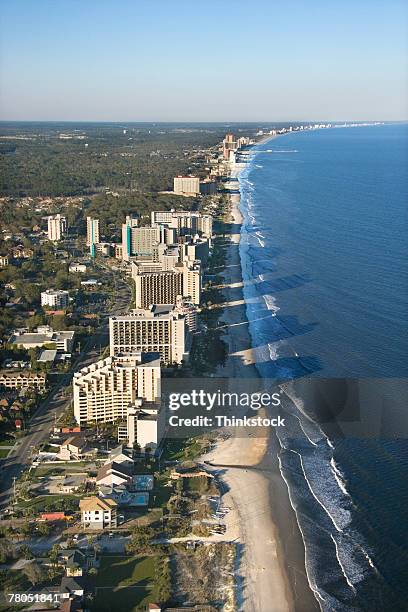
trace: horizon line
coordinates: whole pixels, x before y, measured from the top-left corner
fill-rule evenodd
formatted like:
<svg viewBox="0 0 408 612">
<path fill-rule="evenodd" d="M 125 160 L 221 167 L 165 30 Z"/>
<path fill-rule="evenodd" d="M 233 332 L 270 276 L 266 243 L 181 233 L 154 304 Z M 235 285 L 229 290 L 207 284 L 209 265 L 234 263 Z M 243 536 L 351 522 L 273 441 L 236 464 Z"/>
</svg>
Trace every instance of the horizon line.
<svg viewBox="0 0 408 612">
<path fill-rule="evenodd" d="M 408 123 L 408 118 L 400 119 L 298 119 L 276 120 L 212 120 L 167 120 L 161 119 L 151 120 L 99 119 L 0 119 L 0 123 L 113 123 L 117 124 L 126 123 L 136 123 L 141 124 L 145 123 L 152 124 L 161 124 L 165 123 L 170 124 L 193 124 L 197 123 L 204 124 L 258 124 L 263 123 L 267 124 L 274 123 L 362 123 Z"/>
</svg>

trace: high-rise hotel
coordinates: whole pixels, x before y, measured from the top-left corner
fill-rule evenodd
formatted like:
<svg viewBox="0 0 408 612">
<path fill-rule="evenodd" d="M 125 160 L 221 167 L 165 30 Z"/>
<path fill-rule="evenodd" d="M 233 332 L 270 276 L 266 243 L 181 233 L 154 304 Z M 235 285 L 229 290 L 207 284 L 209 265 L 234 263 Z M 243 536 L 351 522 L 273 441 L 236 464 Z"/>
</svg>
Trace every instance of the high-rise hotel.
<svg viewBox="0 0 408 612">
<path fill-rule="evenodd" d="M 127 418 L 129 407 L 135 405 L 136 401 L 147 402 L 159 402 L 161 393 L 160 382 L 161 372 L 159 354 L 150 354 L 132 353 L 134 354 L 112 356 L 85 367 L 74 374 L 73 383 L 74 416 L 78 424 L 90 422 L 111 422 Z"/>
<path fill-rule="evenodd" d="M 191 176 L 180 176 L 174 177 L 174 183 L 173 190 L 175 194 L 181 195 L 194 196 L 200 193 L 200 182 L 199 177 Z"/>
<path fill-rule="evenodd" d="M 147 309 L 135 309 L 127 315 L 111 317 L 109 321 L 110 349 L 110 355 L 114 356 L 125 353 L 144 352 L 159 352 L 162 365 L 179 364 L 188 358 L 188 349 L 190 341 L 189 329 L 187 324 L 186 315 L 181 312 L 173 305 L 153 305 Z"/>
<path fill-rule="evenodd" d="M 183 264 L 177 263 L 170 269 L 163 269 L 163 264 L 160 262 L 136 262 L 132 263 L 132 277 L 135 283 L 135 304 L 136 308 L 147 308 L 154 304 L 175 304 L 178 295 L 197 305 L 200 303 L 201 293 L 201 266 L 199 260 L 192 263 L 188 262 Z"/>
<path fill-rule="evenodd" d="M 168 211 L 152 211 L 151 216 L 151 223 L 152 227 L 159 226 L 166 227 L 174 232 L 176 238 L 185 235 L 199 235 L 207 238 L 211 238 L 212 232 L 212 216 L 195 211 L 173 210 Z"/>
<path fill-rule="evenodd" d="M 139 222 L 137 217 L 127 216 L 125 222 L 122 226 L 122 256 L 124 261 L 129 261 L 131 257 L 144 256 L 152 257 L 156 246 L 162 241 L 162 235 L 163 233 L 160 227 L 139 227 Z"/>
<path fill-rule="evenodd" d="M 87 237 L 86 244 L 89 248 L 91 256 L 94 258 L 96 253 L 96 245 L 100 243 L 99 223 L 99 219 L 95 219 L 88 216 L 87 219 Z"/>
<path fill-rule="evenodd" d="M 59 214 L 55 215 L 48 216 L 48 239 L 55 242 L 60 240 L 66 234 L 67 228 L 67 224 L 66 217 Z"/>
</svg>

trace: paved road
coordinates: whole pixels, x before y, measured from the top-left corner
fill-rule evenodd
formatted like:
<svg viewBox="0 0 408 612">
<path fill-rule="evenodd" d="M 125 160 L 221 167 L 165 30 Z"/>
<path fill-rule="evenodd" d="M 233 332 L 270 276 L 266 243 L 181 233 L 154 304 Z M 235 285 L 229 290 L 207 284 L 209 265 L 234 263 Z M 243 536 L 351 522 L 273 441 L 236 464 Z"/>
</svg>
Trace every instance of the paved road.
<svg viewBox="0 0 408 612">
<path fill-rule="evenodd" d="M 28 433 L 17 442 L 9 456 L 1 464 L 0 503 L 0 510 L 4 510 L 9 504 L 13 494 L 13 479 L 18 478 L 29 463 L 35 453 L 35 448 L 48 439 L 55 422 L 55 418 L 62 414 L 72 399 L 66 399 L 62 393 L 70 384 L 75 371 L 95 361 L 100 354 L 99 347 L 108 345 L 108 316 L 122 313 L 127 310 L 131 297 L 129 286 L 121 279 L 112 275 L 115 285 L 115 303 L 110 313 L 102 313 L 102 324 L 100 330 L 86 341 L 79 356 L 73 364 L 71 370 L 62 376 L 60 380 L 40 406 L 31 419 Z"/>
</svg>

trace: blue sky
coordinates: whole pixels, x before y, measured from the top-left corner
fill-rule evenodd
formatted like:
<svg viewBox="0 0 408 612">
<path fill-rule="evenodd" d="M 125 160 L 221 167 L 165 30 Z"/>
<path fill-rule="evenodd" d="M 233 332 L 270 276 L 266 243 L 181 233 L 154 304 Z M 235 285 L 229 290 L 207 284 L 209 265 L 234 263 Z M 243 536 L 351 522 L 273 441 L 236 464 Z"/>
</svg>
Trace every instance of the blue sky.
<svg viewBox="0 0 408 612">
<path fill-rule="evenodd" d="M 313 0 L 2 0 L 0 7 L 0 119 L 20 120 L 263 121 L 335 119 L 401 120 L 408 118 L 407 49 L 408 2 L 393 0 L 318 1 Z"/>
</svg>

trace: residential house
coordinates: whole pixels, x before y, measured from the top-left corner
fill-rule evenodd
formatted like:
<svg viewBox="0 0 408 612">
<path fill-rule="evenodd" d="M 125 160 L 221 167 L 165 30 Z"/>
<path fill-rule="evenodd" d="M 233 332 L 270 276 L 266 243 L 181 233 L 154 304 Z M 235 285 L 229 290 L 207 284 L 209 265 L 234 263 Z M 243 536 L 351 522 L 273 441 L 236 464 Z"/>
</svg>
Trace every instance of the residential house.
<svg viewBox="0 0 408 612">
<path fill-rule="evenodd" d="M 96 557 L 96 553 L 88 553 L 79 549 L 67 549 L 61 551 L 58 556 L 58 561 L 59 565 L 65 568 L 66 575 L 71 577 L 82 576 L 86 572 L 93 567 L 99 567 L 99 562 Z"/>
<path fill-rule="evenodd" d="M 98 470 L 96 480 L 97 486 L 107 485 L 109 486 L 130 484 L 132 481 L 133 466 L 125 463 L 117 463 L 114 461 L 104 465 Z"/>
<path fill-rule="evenodd" d="M 117 464 L 127 464 L 130 466 L 134 466 L 134 461 L 129 455 L 129 450 L 126 452 L 121 444 L 116 447 L 110 451 L 108 460 L 105 463 L 107 464 L 113 462 Z"/>
<path fill-rule="evenodd" d="M 90 448 L 87 443 L 84 437 L 80 435 L 75 435 L 68 438 L 60 445 L 60 449 L 58 454 L 58 458 L 65 461 L 76 460 L 82 460 L 88 458 L 90 458 L 96 454 L 96 449 Z"/>
<path fill-rule="evenodd" d="M 18 245 L 15 247 L 13 247 L 12 251 L 12 255 L 14 259 L 29 259 L 33 257 L 34 253 L 33 249 L 25 247 L 22 245 Z"/>
<path fill-rule="evenodd" d="M 76 263 L 72 263 L 69 267 L 69 272 L 72 273 L 86 273 L 87 269 L 87 268 L 86 264 Z"/>
<path fill-rule="evenodd" d="M 66 599 L 61 599 L 60 606 L 55 610 L 58 612 L 84 612 L 84 606 L 83 608 L 82 598 L 72 596 Z"/>
<path fill-rule="evenodd" d="M 61 599 L 68 599 L 72 597 L 77 597 L 82 598 L 84 595 L 84 588 L 82 579 L 79 577 L 75 578 L 70 576 L 63 576 L 60 586 L 60 593 Z"/>
<path fill-rule="evenodd" d="M 117 502 L 110 498 L 101 498 L 94 496 L 81 499 L 79 504 L 81 513 L 81 521 L 84 528 L 103 529 L 107 527 L 110 528 L 117 526 Z"/>
</svg>

